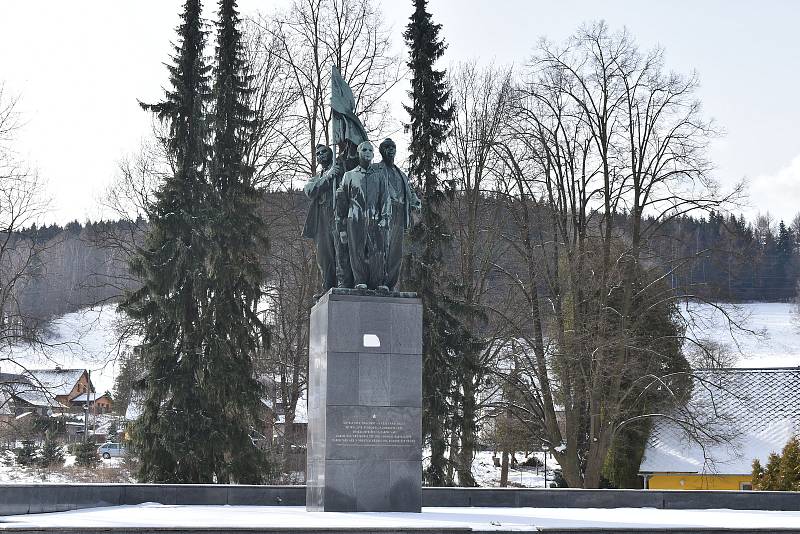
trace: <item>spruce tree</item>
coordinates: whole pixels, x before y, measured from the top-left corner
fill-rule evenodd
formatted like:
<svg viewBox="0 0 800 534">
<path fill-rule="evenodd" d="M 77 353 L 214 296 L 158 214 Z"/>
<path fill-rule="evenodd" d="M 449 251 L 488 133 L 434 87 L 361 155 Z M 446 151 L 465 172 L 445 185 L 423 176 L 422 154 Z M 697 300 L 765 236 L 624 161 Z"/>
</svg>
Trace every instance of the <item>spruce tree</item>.
<svg viewBox="0 0 800 534">
<path fill-rule="evenodd" d="M 769 455 L 766 467 L 762 467 L 758 460 L 753 461 L 752 481 L 753 489 L 767 491 L 800 491 L 800 437 L 796 436 L 788 441 L 780 455 L 774 452 Z"/>
<path fill-rule="evenodd" d="M 34 465 L 36 462 L 38 454 L 38 448 L 32 440 L 22 440 L 22 446 L 16 449 L 15 454 L 17 465 L 28 467 Z"/>
<path fill-rule="evenodd" d="M 52 430 L 48 430 L 43 444 L 39 461 L 40 467 L 46 468 L 63 466 L 65 460 L 61 444 L 57 442 L 55 434 Z"/>
<path fill-rule="evenodd" d="M 209 302 L 209 328 L 208 366 L 211 376 L 219 378 L 208 384 L 209 392 L 219 410 L 216 415 L 218 422 L 213 439 L 226 453 L 226 473 L 220 473 L 220 480 L 262 484 L 265 471 L 265 456 L 250 440 L 250 432 L 257 419 L 260 402 L 260 384 L 255 378 L 254 355 L 260 344 L 267 341 L 266 329 L 256 314 L 256 306 L 262 295 L 261 290 L 266 276 L 257 254 L 268 246 L 264 221 L 259 212 L 260 194 L 253 184 L 253 169 L 245 163 L 246 146 L 252 132 L 254 112 L 247 105 L 252 90 L 243 55 L 242 38 L 236 0 L 220 0 L 213 93 L 214 102 L 212 155 L 210 168 L 213 200 L 210 232 L 212 243 L 209 259 L 211 296 Z"/>
<path fill-rule="evenodd" d="M 425 473 L 425 481 L 430 485 L 445 485 L 453 482 L 447 478 L 445 453 L 447 446 L 447 416 L 452 410 L 450 395 L 456 381 L 454 359 L 462 342 L 468 337 L 460 320 L 457 302 L 449 296 L 443 257 L 449 234 L 440 211 L 446 198 L 445 189 L 438 176 L 447 157 L 442 148 L 454 116 L 445 71 L 434 69 L 434 64 L 444 53 L 446 45 L 438 36 L 442 25 L 433 23 L 427 8 L 427 0 L 414 0 L 415 10 L 403 35 L 410 50 L 408 65 L 412 75 L 410 96 L 411 104 L 404 107 L 410 116 L 411 139 L 409 148 L 410 174 L 420 188 L 422 204 L 421 218 L 410 231 L 411 246 L 407 261 L 406 284 L 421 297 L 423 304 L 423 384 L 423 431 L 431 447 L 431 463 Z"/>
<path fill-rule="evenodd" d="M 782 491 L 800 491 L 800 439 L 796 436 L 788 441 L 782 451 L 780 464 L 778 471 Z"/>
<path fill-rule="evenodd" d="M 174 172 L 161 184 L 149 213 L 150 225 L 144 244 L 130 262 L 130 271 L 144 282 L 140 289 L 126 296 L 121 308 L 142 324 L 143 341 L 140 351 L 146 371 L 144 409 L 133 436 L 133 446 L 140 459 L 139 480 L 149 482 L 188 483 L 209 483 L 214 481 L 217 470 L 216 444 L 209 441 L 216 425 L 204 384 L 210 377 L 203 355 L 207 324 L 206 312 L 209 288 L 205 266 L 208 258 L 204 223 L 207 217 L 208 186 L 205 173 L 208 150 L 208 129 L 205 116 L 209 99 L 209 68 L 204 57 L 206 39 L 201 20 L 202 7 L 199 0 L 185 0 L 172 64 L 168 65 L 171 86 L 160 103 L 141 106 L 151 111 L 168 127 L 168 136 L 164 141 Z"/>
<path fill-rule="evenodd" d="M 97 452 L 97 445 L 91 440 L 79 444 L 76 448 L 76 457 L 75 464 L 81 467 L 90 468 L 97 467 L 101 460 Z"/>
<path fill-rule="evenodd" d="M 117 442 L 119 437 L 118 433 L 119 431 L 117 422 L 115 420 L 110 423 L 107 433 L 108 440 L 112 442 Z"/>
</svg>

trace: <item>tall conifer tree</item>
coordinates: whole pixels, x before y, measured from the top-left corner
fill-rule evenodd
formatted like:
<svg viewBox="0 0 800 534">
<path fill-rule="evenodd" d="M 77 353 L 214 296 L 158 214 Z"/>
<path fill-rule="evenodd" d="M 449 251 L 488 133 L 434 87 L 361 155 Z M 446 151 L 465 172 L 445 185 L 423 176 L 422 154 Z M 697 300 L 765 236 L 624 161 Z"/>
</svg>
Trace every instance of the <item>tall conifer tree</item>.
<svg viewBox="0 0 800 534">
<path fill-rule="evenodd" d="M 210 375 L 217 378 L 209 386 L 209 393 L 221 410 L 218 414 L 217 442 L 226 453 L 227 471 L 221 479 L 234 482 L 262 483 L 265 464 L 261 451 L 250 441 L 250 431 L 256 421 L 260 403 L 260 386 L 254 375 L 254 355 L 260 344 L 267 341 L 266 329 L 255 313 L 265 276 L 257 255 L 267 247 L 265 226 L 259 212 L 260 196 L 252 181 L 253 171 L 245 162 L 245 149 L 252 130 L 254 113 L 246 105 L 252 90 L 244 59 L 236 0 L 220 0 L 217 27 L 216 63 L 214 87 L 213 144 L 210 170 L 213 196 L 209 233 L 213 238 L 212 253 L 209 258 L 210 272 L 209 331 L 208 364 Z"/>
<path fill-rule="evenodd" d="M 204 59 L 206 37 L 202 29 L 200 0 L 185 0 L 172 65 L 168 66 L 171 85 L 161 103 L 141 106 L 151 111 L 169 128 L 165 142 L 174 172 L 160 187 L 149 213 L 150 225 L 144 244 L 130 262 L 131 271 L 143 280 L 143 287 L 125 298 L 122 309 L 143 325 L 142 353 L 146 370 L 144 411 L 135 428 L 134 443 L 140 458 L 139 479 L 146 482 L 207 483 L 214 481 L 215 469 L 214 453 L 208 441 L 215 424 L 210 415 L 210 402 L 203 385 L 208 376 L 203 357 L 208 289 L 208 280 L 205 265 L 208 258 L 207 240 L 198 224 L 208 216 L 206 209 L 209 192 L 205 171 L 209 147 L 206 109 L 210 97 L 209 68 Z"/>
<path fill-rule="evenodd" d="M 407 267 L 406 284 L 419 294 L 423 302 L 423 356 L 423 431 L 431 446 L 431 463 L 425 474 L 425 481 L 430 485 L 444 485 L 453 483 L 447 476 L 445 453 L 447 446 L 447 416 L 452 413 L 451 395 L 455 381 L 455 359 L 460 344 L 468 337 L 459 318 L 459 306 L 449 295 L 443 260 L 443 251 L 449 240 L 449 232 L 440 213 L 445 198 L 445 190 L 438 176 L 447 158 L 440 145 L 445 141 L 454 115 L 445 71 L 434 69 L 434 64 L 444 53 L 446 45 L 438 36 L 442 25 L 433 23 L 427 9 L 427 0 L 414 0 L 415 10 L 404 34 L 409 50 L 408 65 L 412 74 L 411 105 L 404 107 L 410 116 L 410 174 L 421 188 L 422 208 L 420 220 L 410 231 L 411 244 Z"/>
</svg>

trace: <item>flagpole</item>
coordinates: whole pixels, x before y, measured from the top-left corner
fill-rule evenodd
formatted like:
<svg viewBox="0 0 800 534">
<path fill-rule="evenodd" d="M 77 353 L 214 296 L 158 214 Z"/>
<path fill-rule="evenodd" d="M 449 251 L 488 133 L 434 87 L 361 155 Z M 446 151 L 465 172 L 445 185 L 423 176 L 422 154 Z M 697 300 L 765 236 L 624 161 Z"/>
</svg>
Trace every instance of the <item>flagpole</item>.
<svg viewBox="0 0 800 534">
<path fill-rule="evenodd" d="M 335 65 L 331 64 L 331 90 L 329 102 L 331 109 L 330 114 L 329 135 L 329 139 L 331 142 L 331 147 L 333 156 L 332 159 L 332 166 L 336 166 L 337 150 L 337 144 L 333 141 L 334 133 L 334 125 L 335 121 L 332 106 L 330 101 L 333 97 L 333 93 L 334 73 Z M 335 220 L 336 208 L 336 198 L 335 179 L 331 184 L 331 196 L 332 208 L 334 215 Z M 338 228 L 337 233 L 338 235 Z"/>
</svg>

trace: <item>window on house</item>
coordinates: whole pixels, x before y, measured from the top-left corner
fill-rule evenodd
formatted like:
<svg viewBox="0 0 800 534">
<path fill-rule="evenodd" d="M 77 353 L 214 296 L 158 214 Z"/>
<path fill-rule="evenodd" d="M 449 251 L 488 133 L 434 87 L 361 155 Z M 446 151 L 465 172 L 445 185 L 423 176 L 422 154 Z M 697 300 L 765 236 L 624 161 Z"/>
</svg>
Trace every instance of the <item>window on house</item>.
<svg viewBox="0 0 800 534">
<path fill-rule="evenodd" d="M 740 484 L 740 490 L 749 491 L 753 489 L 752 484 L 752 483 L 743 482 L 741 483 Z"/>
</svg>

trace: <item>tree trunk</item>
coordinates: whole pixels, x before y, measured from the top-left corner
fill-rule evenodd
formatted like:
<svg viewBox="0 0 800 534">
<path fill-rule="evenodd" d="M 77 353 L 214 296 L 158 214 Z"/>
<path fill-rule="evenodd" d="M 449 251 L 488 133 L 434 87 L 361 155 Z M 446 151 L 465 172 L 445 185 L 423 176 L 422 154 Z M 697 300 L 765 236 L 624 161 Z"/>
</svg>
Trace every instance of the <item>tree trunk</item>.
<svg viewBox="0 0 800 534">
<path fill-rule="evenodd" d="M 502 453 L 501 472 L 500 483 L 500 487 L 507 487 L 508 483 L 509 467 L 509 452 L 504 445 Z"/>
<path fill-rule="evenodd" d="M 432 414 L 429 420 L 431 436 L 430 440 L 431 444 L 431 454 L 430 465 L 426 471 L 426 483 L 430 486 L 445 486 L 445 467 L 446 463 L 444 455 L 446 450 L 446 445 L 441 422 L 441 418 Z"/>
<path fill-rule="evenodd" d="M 456 431 L 455 424 L 451 431 L 450 439 L 448 460 L 446 472 L 446 485 L 451 486 L 455 486 L 455 474 L 454 469 L 459 456 L 458 439 L 458 434 Z"/>
<path fill-rule="evenodd" d="M 475 397 L 475 391 L 474 374 L 465 372 L 465 376 L 462 383 L 463 395 L 462 402 L 463 410 L 461 424 L 461 448 L 456 456 L 459 485 L 465 487 L 473 487 L 477 486 L 472 473 L 472 464 L 475 452 L 477 427 L 476 419 L 477 415 L 477 405 Z M 476 355 L 470 355 L 471 358 Z"/>
<path fill-rule="evenodd" d="M 598 429 L 595 436 L 596 441 L 590 443 L 584 477 L 583 488 L 599 488 L 602 477 L 603 469 L 611 442 L 611 432 L 603 429 Z"/>
</svg>

